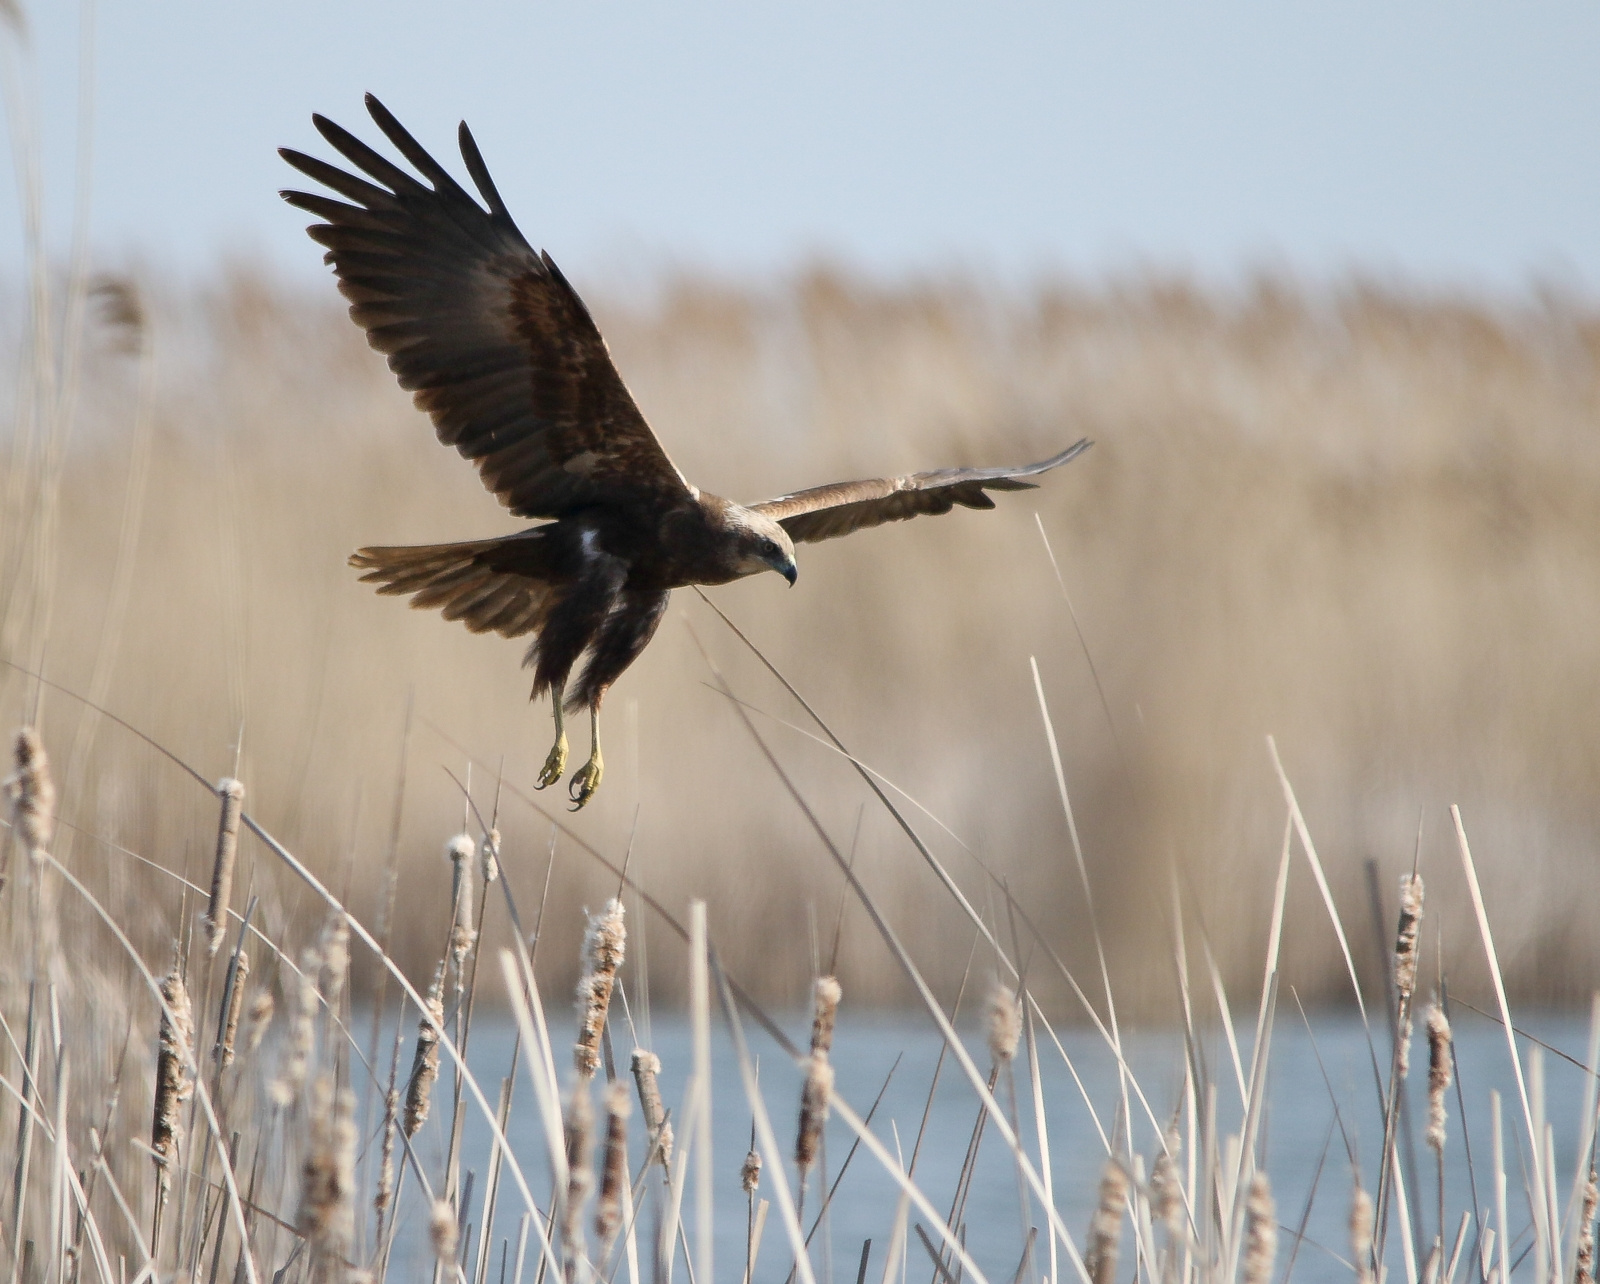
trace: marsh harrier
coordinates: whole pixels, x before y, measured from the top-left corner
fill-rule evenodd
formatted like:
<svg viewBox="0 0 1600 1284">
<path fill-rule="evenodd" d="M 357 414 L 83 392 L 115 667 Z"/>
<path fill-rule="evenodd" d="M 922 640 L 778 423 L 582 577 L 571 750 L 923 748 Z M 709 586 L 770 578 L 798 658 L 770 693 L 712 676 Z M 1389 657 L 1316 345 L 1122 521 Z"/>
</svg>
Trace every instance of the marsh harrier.
<svg viewBox="0 0 1600 1284">
<path fill-rule="evenodd" d="M 349 559 L 382 594 L 404 594 L 477 632 L 534 636 L 524 663 L 534 669 L 532 699 L 551 691 L 556 737 L 537 782 L 541 789 L 562 778 L 568 757 L 564 711 L 590 710 L 592 754 L 570 781 L 569 798 L 579 808 L 593 796 L 603 773 L 597 718 L 606 691 L 649 644 L 674 587 L 721 584 L 768 569 L 796 582 L 795 546 L 910 517 L 995 506 L 987 491 L 1028 489 L 1030 478 L 1065 464 L 1089 445 L 1083 440 L 1045 461 L 1018 468 L 952 469 L 826 485 L 746 506 L 701 491 L 679 473 L 633 401 L 588 310 L 547 253 L 534 250 L 514 223 L 464 122 L 458 131 L 461 153 L 481 204 L 423 149 L 382 104 L 369 95 L 365 102 L 375 122 L 423 182 L 319 114 L 314 126 L 360 175 L 293 150 L 280 151 L 285 161 L 341 198 L 286 190 L 284 199 L 322 220 L 307 231 L 325 250 L 351 314 L 445 443 L 476 464 L 484 483 L 514 515 L 543 523 L 501 538 L 432 546 L 363 548 Z M 589 658 L 574 687 L 568 677 L 585 652 Z"/>
</svg>

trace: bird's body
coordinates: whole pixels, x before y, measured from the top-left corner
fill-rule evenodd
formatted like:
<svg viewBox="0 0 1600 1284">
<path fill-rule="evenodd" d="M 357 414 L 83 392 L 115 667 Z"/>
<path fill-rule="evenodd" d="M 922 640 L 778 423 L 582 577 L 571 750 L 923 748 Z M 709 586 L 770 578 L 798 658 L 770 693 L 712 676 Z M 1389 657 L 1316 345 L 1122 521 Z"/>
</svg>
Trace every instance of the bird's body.
<svg viewBox="0 0 1600 1284">
<path fill-rule="evenodd" d="M 544 523 L 501 538 L 446 545 L 362 549 L 350 559 L 382 593 L 412 595 L 412 606 L 436 608 L 474 631 L 533 637 L 525 663 L 535 670 L 533 697 L 551 691 L 558 735 L 538 782 L 543 788 L 566 768 L 563 709 L 588 708 L 593 726 L 592 757 L 573 778 L 571 796 L 578 807 L 592 796 L 602 772 L 597 715 L 607 690 L 650 642 L 674 587 L 721 584 L 770 569 L 795 582 L 794 545 L 912 516 L 994 506 L 986 491 L 1027 488 L 1025 478 L 1061 465 L 1089 445 L 1083 440 L 1047 461 L 1017 469 L 960 469 L 826 485 L 747 507 L 701 491 L 679 474 L 633 402 L 587 309 L 547 254 L 534 251 L 514 225 L 464 124 L 459 132 L 463 157 L 487 209 L 451 178 L 374 98 L 367 105 L 383 132 L 432 186 L 425 185 L 325 118 L 313 117 L 322 135 L 368 177 L 359 177 L 287 148 L 283 158 L 352 203 L 291 191 L 286 199 L 326 220 L 308 230 L 327 250 L 353 317 L 435 425 L 439 438 L 476 463 L 485 484 L 514 514 Z M 589 657 L 573 687 L 568 677 L 585 653 Z"/>
</svg>

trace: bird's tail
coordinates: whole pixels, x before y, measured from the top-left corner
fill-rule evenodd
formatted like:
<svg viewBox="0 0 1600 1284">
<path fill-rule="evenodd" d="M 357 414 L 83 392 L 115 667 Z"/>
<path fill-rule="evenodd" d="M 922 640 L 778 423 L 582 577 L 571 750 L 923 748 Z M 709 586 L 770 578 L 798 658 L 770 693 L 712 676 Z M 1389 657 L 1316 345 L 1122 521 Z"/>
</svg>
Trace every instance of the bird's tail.
<svg viewBox="0 0 1600 1284">
<path fill-rule="evenodd" d="M 552 604 L 554 586 L 542 578 L 503 569 L 508 542 L 528 538 L 523 535 L 443 545 L 363 548 L 349 558 L 349 565 L 363 571 L 362 581 L 375 584 L 379 593 L 390 595 L 411 595 L 413 608 L 440 609 L 447 619 L 460 620 L 473 632 L 494 632 L 510 638 L 538 630 Z"/>
</svg>

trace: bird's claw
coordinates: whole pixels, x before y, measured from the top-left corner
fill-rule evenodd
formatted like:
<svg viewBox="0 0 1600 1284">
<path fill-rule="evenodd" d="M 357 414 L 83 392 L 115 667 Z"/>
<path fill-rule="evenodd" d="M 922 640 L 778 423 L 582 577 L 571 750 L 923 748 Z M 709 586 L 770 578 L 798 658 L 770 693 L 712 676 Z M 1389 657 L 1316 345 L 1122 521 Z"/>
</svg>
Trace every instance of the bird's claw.
<svg viewBox="0 0 1600 1284">
<path fill-rule="evenodd" d="M 564 773 L 568 757 L 568 743 L 566 737 L 563 733 L 558 738 L 549 753 L 535 783 L 535 788 L 541 790 L 559 781 Z"/>
<path fill-rule="evenodd" d="M 575 811 L 582 809 L 598 789 L 603 773 L 603 764 L 597 753 L 580 769 L 575 773 L 569 784 L 569 795 L 574 805 L 568 810 Z"/>
</svg>

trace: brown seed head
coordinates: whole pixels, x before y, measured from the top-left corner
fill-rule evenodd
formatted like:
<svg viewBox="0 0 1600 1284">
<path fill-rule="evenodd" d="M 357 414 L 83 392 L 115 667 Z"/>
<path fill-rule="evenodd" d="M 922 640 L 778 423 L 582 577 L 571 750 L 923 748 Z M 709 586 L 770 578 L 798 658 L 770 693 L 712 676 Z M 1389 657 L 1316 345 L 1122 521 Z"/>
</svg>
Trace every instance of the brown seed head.
<svg viewBox="0 0 1600 1284">
<path fill-rule="evenodd" d="M 264 989 L 258 992 L 250 1004 L 246 1043 L 248 1051 L 253 1054 L 258 1051 L 270 1026 L 275 1009 L 275 1001 L 270 990 Z"/>
<path fill-rule="evenodd" d="M 1128 1190 L 1127 1177 L 1119 1163 L 1111 1158 L 1103 1167 L 1096 1210 L 1091 1220 L 1084 1261 L 1091 1284 L 1114 1284 L 1119 1243 Z"/>
<path fill-rule="evenodd" d="M 830 1096 L 834 1081 L 834 1070 L 824 1055 L 813 1055 L 808 1059 L 806 1075 L 802 1091 L 795 1155 L 797 1165 L 802 1175 L 808 1172 L 817 1160 L 820 1149 L 823 1127 L 828 1115 Z"/>
<path fill-rule="evenodd" d="M 222 1034 L 217 1047 L 217 1054 L 220 1066 L 224 1069 L 231 1065 L 234 1059 L 238 1026 L 243 1009 L 245 985 L 250 969 L 249 953 L 239 948 L 235 961 L 233 981 L 224 1018 Z"/>
<path fill-rule="evenodd" d="M 997 981 L 991 991 L 988 1012 L 987 1038 L 990 1050 L 996 1066 L 1006 1064 L 1014 1058 L 1021 1038 L 1023 1014 L 1015 992 L 1002 982 Z"/>
<path fill-rule="evenodd" d="M 501 835 L 497 828 L 491 828 L 481 840 L 478 848 L 481 877 L 486 884 L 497 880 L 500 872 L 499 857 L 501 846 Z"/>
<path fill-rule="evenodd" d="M 590 916 L 583 946 L 584 970 L 577 989 L 579 1028 L 574 1051 L 575 1064 L 581 1076 L 592 1077 L 601 1066 L 601 1039 L 617 972 L 624 960 L 626 940 L 624 909 L 620 900 L 614 898 L 608 901 L 601 912 Z"/>
<path fill-rule="evenodd" d="M 1450 1024 L 1441 1007 L 1437 1003 L 1430 1005 L 1425 1021 L 1429 1046 L 1429 1115 L 1426 1133 L 1426 1143 L 1441 1159 L 1446 1137 L 1446 1094 L 1452 1082 L 1453 1072 L 1451 1051 L 1452 1035 Z"/>
<path fill-rule="evenodd" d="M 1400 907 L 1395 952 L 1395 980 L 1397 992 L 1403 1004 L 1409 1000 L 1415 988 L 1418 958 L 1418 937 L 1424 902 L 1424 885 L 1420 875 L 1409 874 L 1402 876 L 1400 884 Z"/>
<path fill-rule="evenodd" d="M 438 1075 L 439 1061 L 439 1042 L 444 1021 L 443 996 L 445 964 L 442 960 L 437 968 L 425 1000 L 425 1008 L 419 1021 L 418 1034 L 411 1074 L 408 1082 L 403 1120 L 403 1129 L 407 1138 L 413 1137 L 429 1116 L 431 1101 L 431 1090 Z"/>
<path fill-rule="evenodd" d="M 1152 1210 L 1157 1222 L 1165 1226 L 1170 1236 L 1182 1235 L 1184 1227 L 1184 1208 L 1181 1181 L 1177 1166 L 1177 1160 L 1181 1150 L 1181 1140 L 1176 1128 L 1169 1128 L 1165 1134 L 1165 1148 L 1155 1157 L 1151 1178 Z"/>
<path fill-rule="evenodd" d="M 429 1220 L 429 1236 L 437 1261 L 448 1264 L 454 1260 L 458 1241 L 458 1227 L 456 1218 L 448 1202 L 442 1199 L 436 1199 L 431 1208 Z"/>
<path fill-rule="evenodd" d="M 1257 1172 L 1251 1182 L 1246 1208 L 1246 1242 L 1242 1276 L 1243 1284 L 1270 1284 L 1277 1250 L 1277 1225 L 1275 1201 L 1272 1196 L 1269 1181 L 1265 1173 Z"/>
<path fill-rule="evenodd" d="M 647 1133 L 653 1152 L 664 1168 L 670 1170 L 673 1142 L 672 1126 L 665 1119 L 665 1111 L 657 1079 L 661 1068 L 659 1058 L 651 1052 L 637 1048 L 633 1051 L 631 1063 Z"/>
<path fill-rule="evenodd" d="M 163 1198 L 170 1187 L 172 1167 L 177 1159 L 184 1135 L 183 1107 L 192 1095 L 194 1084 L 191 1068 L 193 1028 L 190 998 L 181 971 L 176 963 L 161 983 L 160 990 L 164 1005 L 161 1015 L 152 1132 L 152 1145 L 158 1170 L 159 1189 Z"/>
<path fill-rule="evenodd" d="M 210 893 L 205 918 L 207 956 L 214 957 L 222 944 L 226 931 L 237 850 L 238 831 L 245 789 L 242 783 L 233 778 L 223 778 L 216 787 L 221 804 Z"/>
<path fill-rule="evenodd" d="M 813 1055 L 828 1056 L 831 1052 L 836 1024 L 837 1010 L 842 998 L 842 989 L 838 981 L 833 976 L 823 976 L 816 979 L 813 988 L 813 1017 L 810 1046 Z"/>
<path fill-rule="evenodd" d="M 747 1154 L 741 1169 L 741 1187 L 748 1196 L 754 1195 L 758 1187 L 762 1165 L 762 1160 L 760 1154 L 752 1148 Z"/>
<path fill-rule="evenodd" d="M 56 793 L 51 777 L 48 757 L 41 740 L 34 728 L 25 726 L 16 733 L 14 744 L 15 771 L 3 781 L 11 806 L 11 820 L 17 840 L 34 858 L 41 858 L 49 845 L 54 828 Z"/>
<path fill-rule="evenodd" d="M 313 1083 L 310 1117 L 310 1138 L 302 1163 L 302 1186 L 296 1225 L 302 1236 L 325 1253 L 342 1257 L 348 1246 L 353 1228 L 354 1158 L 356 1131 L 353 1119 L 354 1099 L 350 1092 L 336 1092 L 333 1075 L 324 1072 Z"/>
<path fill-rule="evenodd" d="M 1575 1284 L 1594 1284 L 1595 1254 L 1595 1241 L 1594 1226 L 1597 1207 L 1600 1207 L 1600 1173 L 1592 1163 L 1584 1190 L 1574 1273 Z"/>
<path fill-rule="evenodd" d="M 566 1156 L 568 1165 L 568 1189 L 563 1221 L 564 1248 L 567 1253 L 579 1258 L 583 1253 L 583 1208 L 593 1187 L 593 1112 L 589 1092 L 589 1078 L 580 1074 L 576 1077 L 570 1095 L 564 1123 Z"/>
<path fill-rule="evenodd" d="M 598 1201 L 595 1222 L 596 1233 L 603 1245 L 609 1245 L 621 1224 L 624 1199 L 628 1197 L 630 1188 L 628 1165 L 626 1120 L 632 1108 L 625 1083 L 618 1079 L 608 1085 L 606 1097 L 607 1124 L 600 1196 Z"/>
<path fill-rule="evenodd" d="M 1358 1184 L 1354 1192 L 1350 1216 L 1350 1236 L 1352 1255 L 1357 1270 L 1357 1284 L 1373 1284 L 1374 1279 L 1372 1254 L 1373 1242 L 1374 1210 L 1371 1198 Z"/>
</svg>

